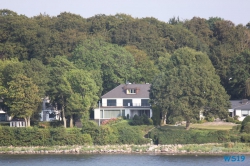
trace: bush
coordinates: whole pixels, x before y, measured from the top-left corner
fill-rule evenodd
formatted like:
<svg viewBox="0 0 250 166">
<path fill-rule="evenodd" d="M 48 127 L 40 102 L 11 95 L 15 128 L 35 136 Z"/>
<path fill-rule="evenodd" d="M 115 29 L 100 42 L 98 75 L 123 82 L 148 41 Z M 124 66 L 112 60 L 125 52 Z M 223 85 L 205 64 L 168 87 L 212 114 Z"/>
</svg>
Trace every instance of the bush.
<svg viewBox="0 0 250 166">
<path fill-rule="evenodd" d="M 243 131 L 247 133 L 250 133 L 250 122 L 247 122 L 243 127 Z"/>
<path fill-rule="evenodd" d="M 152 125 L 153 123 L 152 119 L 148 118 L 149 117 L 145 114 L 141 115 L 143 116 L 134 115 L 134 116 L 131 122 L 129 123 L 132 125 Z"/>
<path fill-rule="evenodd" d="M 250 142 L 250 134 L 247 134 L 245 133 L 241 135 L 241 141 L 244 142 Z"/>
<path fill-rule="evenodd" d="M 246 116 L 242 122 L 242 126 L 246 125 L 246 123 L 250 122 L 250 116 L 248 116 L 250 115 Z"/>
<path fill-rule="evenodd" d="M 10 126 L 10 122 L 2 122 L 1 121 L 0 126 Z"/>
<path fill-rule="evenodd" d="M 229 133 L 228 131 L 220 130 L 215 131 L 207 130 L 194 130 L 174 129 L 170 129 L 158 128 L 153 130 L 149 133 L 149 137 L 152 139 L 155 144 L 195 144 L 212 143 L 216 143 L 225 142 L 230 140 Z"/>
<path fill-rule="evenodd" d="M 0 127 L 0 146 L 11 146 L 9 145 L 16 146 L 42 146 L 63 145 L 71 145 L 76 144 L 78 145 L 91 144 L 92 142 L 90 135 L 82 134 L 79 129 L 70 129 L 68 133 L 65 128 L 49 128 L 43 129 L 36 127 L 23 128 L 5 127 Z"/>
<path fill-rule="evenodd" d="M 237 126 L 233 126 L 231 130 L 234 131 L 238 131 L 239 133 L 241 129 L 241 125 L 235 125 Z"/>
<path fill-rule="evenodd" d="M 143 125 L 143 119 L 137 115 L 134 115 L 134 116 L 131 122 L 129 123 L 132 125 Z"/>
<path fill-rule="evenodd" d="M 48 122 L 38 122 L 34 123 L 34 126 L 41 128 L 45 128 L 52 127 L 56 128 L 57 127 L 62 127 L 63 125 L 63 121 L 52 121 Z"/>
<path fill-rule="evenodd" d="M 241 138 L 239 135 L 230 135 L 230 141 L 233 142 L 240 142 Z"/>
<path fill-rule="evenodd" d="M 149 125 L 153 125 L 153 121 L 150 117 L 149 120 Z"/>
<path fill-rule="evenodd" d="M 226 122 L 230 122 L 235 123 L 235 122 L 234 118 L 230 117 L 227 117 Z"/>
<path fill-rule="evenodd" d="M 197 123 L 199 122 L 195 119 L 191 119 L 190 122 L 191 123 Z"/>
<path fill-rule="evenodd" d="M 175 124 L 180 122 L 183 121 L 183 117 L 179 116 L 169 116 L 168 118 L 168 122 L 171 124 Z M 192 119 L 192 122 L 196 122 L 196 120 L 194 119 Z"/>
<path fill-rule="evenodd" d="M 144 144 L 149 143 L 149 140 L 143 137 L 143 136 L 142 132 L 138 129 L 130 126 L 123 125 L 119 125 L 117 126 L 118 136 L 118 142 L 121 144 Z"/>
</svg>

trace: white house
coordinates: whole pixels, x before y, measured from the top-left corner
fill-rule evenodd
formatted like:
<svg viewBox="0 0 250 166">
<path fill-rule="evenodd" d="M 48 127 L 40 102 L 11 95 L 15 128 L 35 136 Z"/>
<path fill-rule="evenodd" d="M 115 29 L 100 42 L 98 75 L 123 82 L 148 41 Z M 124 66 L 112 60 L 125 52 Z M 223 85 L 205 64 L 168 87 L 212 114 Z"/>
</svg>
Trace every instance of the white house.
<svg viewBox="0 0 250 166">
<path fill-rule="evenodd" d="M 50 104 L 49 106 L 50 101 L 48 97 L 44 98 L 43 97 L 42 110 L 40 114 L 40 121 L 47 121 L 60 120 L 61 116 L 60 115 L 60 111 L 56 109 L 58 108 L 54 107 L 53 108 Z"/>
<path fill-rule="evenodd" d="M 99 110 L 99 107 L 94 109 L 94 119 L 106 119 L 115 118 L 121 116 L 125 116 L 131 118 L 135 117 L 134 116 L 134 115 L 138 115 L 140 116 L 144 114 L 146 114 L 150 119 L 152 116 L 152 111 L 151 107 L 149 103 L 149 94 L 150 84 L 132 84 L 128 83 L 130 84 L 122 84 L 113 89 L 105 94 L 101 97 L 101 105 Z"/>
<path fill-rule="evenodd" d="M 229 101 L 231 102 L 231 109 L 230 107 L 229 111 L 231 115 L 231 117 L 233 117 L 237 116 L 240 118 L 237 120 L 243 121 L 243 120 L 248 114 L 250 117 L 250 101 L 248 99 L 244 99 L 242 100 L 233 100 Z"/>
</svg>

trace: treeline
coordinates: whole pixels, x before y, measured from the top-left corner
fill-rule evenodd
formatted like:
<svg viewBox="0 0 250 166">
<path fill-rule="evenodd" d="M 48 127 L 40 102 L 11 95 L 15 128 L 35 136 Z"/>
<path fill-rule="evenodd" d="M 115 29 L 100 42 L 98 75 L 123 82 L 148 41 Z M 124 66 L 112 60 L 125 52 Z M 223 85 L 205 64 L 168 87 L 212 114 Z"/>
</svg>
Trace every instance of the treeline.
<svg viewBox="0 0 250 166">
<path fill-rule="evenodd" d="M 89 109 L 95 106 L 100 96 L 126 80 L 138 83 L 152 82 L 155 76 L 162 71 L 175 51 L 184 47 L 188 47 L 194 50 L 203 52 L 208 56 L 221 80 L 222 84 L 232 99 L 246 98 L 246 81 L 250 76 L 250 68 L 248 64 L 250 60 L 250 24 L 244 25 L 235 25 L 230 21 L 215 17 L 207 19 L 195 17 L 190 20 L 181 21 L 177 18 L 170 19 L 168 23 L 160 21 L 154 18 L 134 18 L 125 14 L 107 15 L 96 15 L 87 19 L 75 14 L 64 12 L 55 17 L 41 14 L 30 18 L 3 8 L 0 12 L 0 60 L 0 95 L 4 100 L 0 105 L 11 115 L 22 117 L 29 123 L 30 118 L 37 118 L 39 107 L 41 97 L 50 96 L 51 103 L 63 112 L 64 126 L 66 126 L 66 119 L 70 120 L 70 126 L 73 126 L 73 120 L 83 116 L 87 119 Z"/>
</svg>

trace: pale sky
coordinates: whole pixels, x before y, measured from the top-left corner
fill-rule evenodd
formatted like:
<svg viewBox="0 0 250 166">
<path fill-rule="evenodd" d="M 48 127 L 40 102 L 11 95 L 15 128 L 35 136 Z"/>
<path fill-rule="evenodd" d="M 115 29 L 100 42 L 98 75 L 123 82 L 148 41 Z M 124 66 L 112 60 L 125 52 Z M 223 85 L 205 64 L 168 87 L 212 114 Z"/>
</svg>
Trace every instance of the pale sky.
<svg viewBox="0 0 250 166">
<path fill-rule="evenodd" d="M 68 12 L 81 15 L 82 17 L 87 18 L 93 16 L 97 14 L 114 15 L 118 13 L 124 13 L 136 17 L 140 18 L 147 17 L 155 17 L 161 21 L 168 22 L 170 18 L 179 16 L 180 20 L 190 19 L 195 16 L 207 19 L 210 17 L 220 17 L 226 20 L 229 20 L 236 24 L 241 24 L 246 25 L 250 20 L 250 0 L 0 0 L 0 9 L 8 9 L 20 14 L 30 17 L 45 13 L 51 16 L 56 16 L 63 12 Z"/>
</svg>

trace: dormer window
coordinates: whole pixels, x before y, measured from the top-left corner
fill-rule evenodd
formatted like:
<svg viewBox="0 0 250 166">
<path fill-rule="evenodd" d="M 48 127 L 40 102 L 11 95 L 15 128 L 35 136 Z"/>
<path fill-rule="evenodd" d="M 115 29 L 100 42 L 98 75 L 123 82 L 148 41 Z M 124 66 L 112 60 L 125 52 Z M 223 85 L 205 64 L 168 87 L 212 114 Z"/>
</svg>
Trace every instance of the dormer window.
<svg viewBox="0 0 250 166">
<path fill-rule="evenodd" d="M 136 94 L 136 89 L 127 89 L 127 94 Z"/>
</svg>

